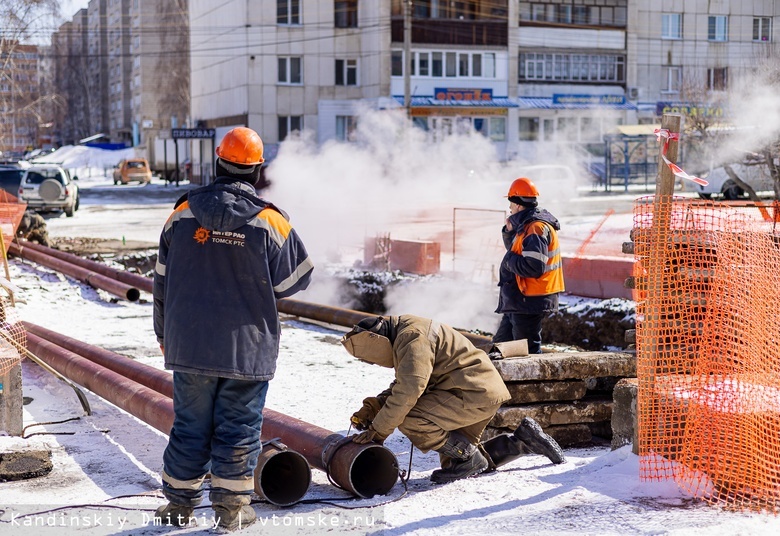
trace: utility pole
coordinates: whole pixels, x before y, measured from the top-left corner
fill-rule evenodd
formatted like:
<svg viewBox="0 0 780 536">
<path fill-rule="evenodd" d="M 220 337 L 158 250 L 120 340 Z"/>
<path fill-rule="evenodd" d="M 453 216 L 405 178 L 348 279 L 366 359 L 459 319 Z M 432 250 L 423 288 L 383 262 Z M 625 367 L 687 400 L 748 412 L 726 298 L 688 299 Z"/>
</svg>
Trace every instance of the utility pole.
<svg viewBox="0 0 780 536">
<path fill-rule="evenodd" d="M 411 118 L 411 71 L 412 67 L 411 38 L 412 12 L 413 3 L 412 0 L 405 0 L 404 13 L 404 36 L 403 59 L 404 93 L 404 105 L 406 112 L 407 118 Z"/>
</svg>

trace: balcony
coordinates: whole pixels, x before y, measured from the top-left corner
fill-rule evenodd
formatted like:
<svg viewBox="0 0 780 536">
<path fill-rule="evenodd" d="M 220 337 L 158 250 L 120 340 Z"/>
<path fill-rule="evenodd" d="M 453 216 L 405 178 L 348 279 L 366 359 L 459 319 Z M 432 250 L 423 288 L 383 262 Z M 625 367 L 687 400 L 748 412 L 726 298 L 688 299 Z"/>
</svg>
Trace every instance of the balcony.
<svg viewBox="0 0 780 536">
<path fill-rule="evenodd" d="M 496 47 L 508 47 L 508 26 L 506 21 L 475 20 L 433 19 L 423 19 L 415 18 L 412 22 L 412 34 L 411 38 L 413 44 L 443 45 L 449 46 L 456 45 L 472 45 Z M 394 18 L 391 22 L 391 34 L 393 42 L 400 43 L 404 42 L 403 31 L 403 18 Z"/>
</svg>

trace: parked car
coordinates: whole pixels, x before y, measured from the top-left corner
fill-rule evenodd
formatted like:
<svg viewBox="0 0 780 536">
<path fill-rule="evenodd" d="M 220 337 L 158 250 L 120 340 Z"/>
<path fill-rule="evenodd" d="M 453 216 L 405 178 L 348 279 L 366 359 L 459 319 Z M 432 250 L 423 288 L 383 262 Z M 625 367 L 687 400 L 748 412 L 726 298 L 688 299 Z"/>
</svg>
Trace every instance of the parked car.
<svg viewBox="0 0 780 536">
<path fill-rule="evenodd" d="M 719 195 L 728 200 L 738 200 L 745 196 L 745 191 L 730 178 L 722 166 L 711 170 L 707 175 L 702 177 L 710 183 L 706 186 L 696 185 L 696 192 L 702 199 L 710 199 L 714 195 Z M 773 182 L 766 165 L 756 164 L 750 165 L 735 163 L 730 166 L 738 177 L 753 188 L 756 193 L 763 192 L 774 192 Z"/>
<path fill-rule="evenodd" d="M 114 184 L 127 184 L 130 182 L 137 182 L 144 184 L 151 182 L 152 174 L 148 163 L 145 158 L 133 158 L 120 161 L 114 169 L 113 174 L 113 180 Z"/>
<path fill-rule="evenodd" d="M 63 211 L 67 217 L 72 217 L 79 206 L 79 191 L 77 186 L 66 169 L 56 164 L 38 164 L 24 170 L 18 190 L 18 196 L 19 202 L 27 203 L 29 208 L 39 212 L 52 211 Z"/>
<path fill-rule="evenodd" d="M 0 190 L 0 202 L 9 202 L 9 198 L 4 193 L 10 194 L 13 198 L 12 202 L 16 202 L 16 198 L 24 170 L 21 166 L 11 165 L 0 165 Z"/>
</svg>

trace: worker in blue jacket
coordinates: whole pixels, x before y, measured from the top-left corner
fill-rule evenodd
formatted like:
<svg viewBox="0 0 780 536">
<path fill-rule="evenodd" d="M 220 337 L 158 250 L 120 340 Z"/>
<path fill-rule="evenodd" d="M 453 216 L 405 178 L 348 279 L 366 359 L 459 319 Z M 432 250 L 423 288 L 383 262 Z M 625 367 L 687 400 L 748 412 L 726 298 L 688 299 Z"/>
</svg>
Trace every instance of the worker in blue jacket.
<svg viewBox="0 0 780 536">
<path fill-rule="evenodd" d="M 228 531 L 248 525 L 257 518 L 249 500 L 254 487 L 253 475 L 262 446 L 260 440 L 263 410 L 269 381 L 274 377 L 279 347 L 280 327 L 276 301 L 307 288 L 314 267 L 302 242 L 284 212 L 257 196 L 254 184 L 259 180 L 264 151 L 262 141 L 256 131 L 241 127 L 228 132 L 217 149 L 216 182 L 193 190 L 176 207 L 162 230 L 154 279 L 154 327 L 167 369 L 173 370 L 174 398 L 174 422 L 163 458 L 163 493 L 170 503 L 157 509 L 156 517 L 167 525 L 187 525 L 195 508 L 202 500 L 204 478 L 211 473 L 210 496 L 216 522 Z"/>
</svg>

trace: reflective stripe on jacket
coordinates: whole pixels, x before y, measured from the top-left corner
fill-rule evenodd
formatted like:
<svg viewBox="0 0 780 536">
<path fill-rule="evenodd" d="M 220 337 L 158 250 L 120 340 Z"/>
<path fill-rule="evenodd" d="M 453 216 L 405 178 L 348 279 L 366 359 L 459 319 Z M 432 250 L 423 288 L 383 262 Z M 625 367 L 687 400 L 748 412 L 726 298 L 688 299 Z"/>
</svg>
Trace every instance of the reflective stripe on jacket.
<svg viewBox="0 0 780 536">
<path fill-rule="evenodd" d="M 516 235 L 511 249 L 514 253 L 530 259 L 536 259 L 544 264 L 544 273 L 538 277 L 525 277 L 516 274 L 515 278 L 519 289 L 525 296 L 543 296 L 564 291 L 564 284 L 560 248 L 557 234 L 550 224 L 537 220 L 526 225 L 523 235 Z M 547 248 L 535 249 L 523 249 L 524 238 L 533 233 L 541 237 L 547 244 Z"/>
</svg>

